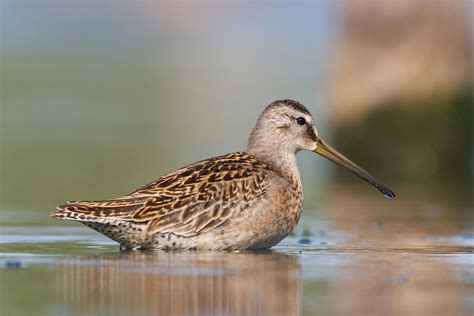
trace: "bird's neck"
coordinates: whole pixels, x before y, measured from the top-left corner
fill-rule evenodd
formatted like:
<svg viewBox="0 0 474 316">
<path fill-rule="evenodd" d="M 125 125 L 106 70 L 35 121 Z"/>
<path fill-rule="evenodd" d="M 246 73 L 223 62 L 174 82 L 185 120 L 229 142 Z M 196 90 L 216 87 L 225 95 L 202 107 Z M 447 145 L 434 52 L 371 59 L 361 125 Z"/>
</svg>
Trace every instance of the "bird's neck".
<svg viewBox="0 0 474 316">
<path fill-rule="evenodd" d="M 274 144 L 273 143 L 274 147 L 262 146 L 262 144 L 254 144 L 250 143 L 245 151 L 255 156 L 274 168 L 279 172 L 293 184 L 301 188 L 300 174 L 298 169 L 296 156 L 296 152 L 278 146 L 278 144 Z"/>
</svg>

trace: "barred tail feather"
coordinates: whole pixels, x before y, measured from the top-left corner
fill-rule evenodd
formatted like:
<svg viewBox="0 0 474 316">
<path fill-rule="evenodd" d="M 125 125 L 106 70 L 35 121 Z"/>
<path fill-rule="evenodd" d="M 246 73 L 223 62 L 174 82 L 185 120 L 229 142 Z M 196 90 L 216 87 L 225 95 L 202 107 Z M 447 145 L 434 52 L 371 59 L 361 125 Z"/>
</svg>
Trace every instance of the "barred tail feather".
<svg viewBox="0 0 474 316">
<path fill-rule="evenodd" d="M 56 211 L 51 213 L 51 217 L 59 219 L 79 221 L 84 221 L 101 222 L 107 219 L 127 220 L 131 219 L 134 212 L 143 206 L 143 203 L 128 204 L 116 205 L 119 203 L 105 203 L 105 201 L 73 201 L 63 205 L 58 206 Z"/>
<path fill-rule="evenodd" d="M 130 210 L 118 207 L 110 208 L 100 208 L 96 206 L 85 205 L 80 202 L 71 202 L 71 203 L 63 205 L 57 207 L 57 210 L 51 213 L 51 217 L 58 219 L 77 221 L 101 233 L 120 244 L 122 248 L 132 249 L 140 247 L 144 241 L 146 236 L 146 224 L 140 223 L 137 224 L 130 220 L 133 213 Z M 84 202 L 88 204 L 93 202 Z"/>
</svg>

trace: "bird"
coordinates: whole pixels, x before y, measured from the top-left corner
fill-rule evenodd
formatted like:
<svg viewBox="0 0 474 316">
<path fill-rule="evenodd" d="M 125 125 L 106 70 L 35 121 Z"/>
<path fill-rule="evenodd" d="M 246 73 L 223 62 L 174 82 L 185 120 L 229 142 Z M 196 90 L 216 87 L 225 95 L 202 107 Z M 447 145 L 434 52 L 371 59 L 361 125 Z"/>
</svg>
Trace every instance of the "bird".
<svg viewBox="0 0 474 316">
<path fill-rule="evenodd" d="M 374 186 L 388 198 L 395 198 L 395 193 L 383 183 L 330 146 L 319 136 L 313 117 L 306 107 L 297 101 L 286 99 L 272 102 L 261 113 L 251 133 L 245 150 L 203 160 L 178 169 L 122 197 L 95 201 L 70 201 L 60 206 L 51 214 L 53 218 L 80 222 L 119 243 L 121 249 L 136 250 L 247 250 L 270 249 L 291 233 L 299 221 L 303 206 L 303 189 L 295 155 L 302 150 L 312 151 L 340 165 Z"/>
</svg>

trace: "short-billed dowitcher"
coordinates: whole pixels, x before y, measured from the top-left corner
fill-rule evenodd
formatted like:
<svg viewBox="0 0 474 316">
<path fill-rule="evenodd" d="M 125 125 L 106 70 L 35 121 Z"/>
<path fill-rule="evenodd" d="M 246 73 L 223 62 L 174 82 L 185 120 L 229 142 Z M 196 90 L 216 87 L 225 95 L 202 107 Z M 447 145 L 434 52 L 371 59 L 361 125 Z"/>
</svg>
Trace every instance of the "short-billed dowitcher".
<svg viewBox="0 0 474 316">
<path fill-rule="evenodd" d="M 274 246 L 293 230 L 301 215 L 303 200 L 302 187 L 295 154 L 301 150 L 313 151 L 346 168 L 379 189 L 386 197 L 392 198 L 396 195 L 380 181 L 329 146 L 319 136 L 310 113 L 301 103 L 290 100 L 280 100 L 272 103 L 261 114 L 250 136 L 247 150 L 208 159 L 189 165 L 167 175 L 123 197 L 108 200 L 92 201 L 72 201 L 60 206 L 51 214 L 54 218 L 78 221 L 120 243 L 122 248 L 143 249 L 211 249 L 215 250 L 250 249 L 265 249 Z"/>
</svg>

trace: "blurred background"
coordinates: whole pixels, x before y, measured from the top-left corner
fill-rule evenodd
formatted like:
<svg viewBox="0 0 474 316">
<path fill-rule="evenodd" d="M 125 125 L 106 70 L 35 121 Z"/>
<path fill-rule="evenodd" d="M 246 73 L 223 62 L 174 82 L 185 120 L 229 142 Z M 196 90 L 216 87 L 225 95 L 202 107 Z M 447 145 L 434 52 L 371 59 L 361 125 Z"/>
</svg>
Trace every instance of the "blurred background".
<svg viewBox="0 0 474 316">
<path fill-rule="evenodd" d="M 228 1 L 184 1 L 0 0 L 0 285 L 0 315 L 156 314 L 175 315 L 219 314 L 364 315 L 472 315 L 474 311 L 474 218 L 472 193 L 474 173 L 473 110 L 473 2 L 469 0 L 410 0 Z M 244 149 L 252 127 L 267 103 L 284 98 L 296 99 L 307 106 L 314 116 L 321 136 L 334 147 L 387 183 L 399 196 L 389 202 L 364 182 L 320 157 L 304 151 L 298 155 L 305 193 L 304 213 L 297 230 L 269 253 L 119 253 L 117 244 L 81 225 L 53 220 L 47 214 L 66 200 L 116 198 L 184 165 L 213 156 Z"/>
<path fill-rule="evenodd" d="M 269 102 L 282 98 L 298 99 L 315 115 L 320 134 L 346 155 L 389 183 L 437 186 L 447 189 L 461 183 L 470 187 L 473 179 L 472 6 L 470 1 L 433 1 L 429 0 L 385 1 L 363 0 L 349 1 L 267 2 L 77 1 L 17 1 L 1 0 L 1 134 L 1 208 L 47 210 L 68 199 L 92 199 L 119 196 L 185 164 L 213 156 L 243 149 L 258 115 Z M 317 192 L 336 175 L 348 176 L 344 170 L 331 169 L 331 164 L 304 152 L 299 158 L 307 192 Z M 307 204 L 318 198 L 316 194 L 307 194 Z M 344 181 L 354 180 L 350 174 Z"/>
</svg>

